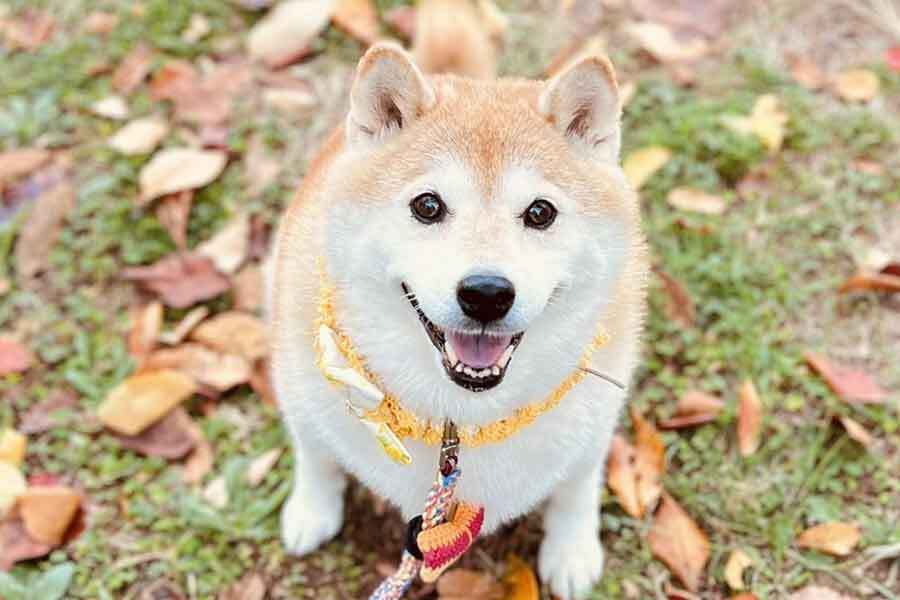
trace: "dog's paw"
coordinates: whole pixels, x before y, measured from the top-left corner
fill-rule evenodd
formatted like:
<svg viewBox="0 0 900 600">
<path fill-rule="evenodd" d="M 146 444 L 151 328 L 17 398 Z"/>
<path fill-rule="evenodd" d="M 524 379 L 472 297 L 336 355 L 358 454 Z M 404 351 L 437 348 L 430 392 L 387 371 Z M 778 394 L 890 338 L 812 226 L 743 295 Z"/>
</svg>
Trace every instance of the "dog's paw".
<svg viewBox="0 0 900 600">
<path fill-rule="evenodd" d="M 282 508 L 281 519 L 281 531 L 283 544 L 289 553 L 301 556 L 313 551 L 336 535 L 341 528 L 343 519 L 343 500 L 341 495 L 330 499 L 320 498 L 311 498 L 310 495 L 299 493 L 295 490 Z"/>
<path fill-rule="evenodd" d="M 588 595 L 594 585 L 600 578 L 603 572 L 604 554 L 602 546 L 596 534 L 585 533 L 570 537 L 558 535 L 545 537 L 539 551 L 538 564 L 541 580 L 549 585 L 551 592 L 561 600 L 578 600 Z"/>
</svg>

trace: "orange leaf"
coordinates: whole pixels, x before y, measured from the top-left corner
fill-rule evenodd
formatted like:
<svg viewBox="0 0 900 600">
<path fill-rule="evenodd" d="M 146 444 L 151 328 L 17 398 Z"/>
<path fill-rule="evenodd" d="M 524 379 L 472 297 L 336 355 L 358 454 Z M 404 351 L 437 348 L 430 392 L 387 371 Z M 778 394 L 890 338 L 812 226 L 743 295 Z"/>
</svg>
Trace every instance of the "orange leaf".
<svg viewBox="0 0 900 600">
<path fill-rule="evenodd" d="M 696 390 L 691 390 L 682 395 L 677 404 L 674 417 L 660 422 L 659 426 L 664 429 L 676 429 L 711 422 L 716 418 L 723 408 L 723 402 L 715 396 Z"/>
<path fill-rule="evenodd" d="M 634 449 L 623 436 L 615 434 L 612 441 L 607 466 L 607 484 L 616 496 L 620 505 L 626 513 L 635 518 L 641 518 L 643 514 L 643 508 L 638 500 L 635 469 L 636 453 Z"/>
<path fill-rule="evenodd" d="M 153 60 L 152 50 L 144 44 L 139 44 L 124 58 L 115 71 L 112 76 L 112 85 L 115 90 L 123 94 L 128 94 L 139 86 L 149 73 Z"/>
<path fill-rule="evenodd" d="M 873 291 L 891 293 L 900 292 L 900 276 L 887 273 L 877 273 L 859 272 L 848 279 L 843 283 L 839 289 L 839 293 L 846 293 L 852 291 Z"/>
<path fill-rule="evenodd" d="M 187 343 L 173 348 L 157 350 L 148 357 L 144 366 L 145 370 L 172 369 L 187 376 L 195 382 L 221 392 L 249 381 L 251 376 L 251 365 L 244 357 L 234 354 L 219 352 L 194 343 Z"/>
<path fill-rule="evenodd" d="M 691 327 L 695 324 L 696 312 L 694 302 L 684 285 L 672 276 L 657 267 L 654 271 L 660 279 L 667 297 L 667 302 L 665 310 L 668 317 L 679 324 L 683 327 Z"/>
<path fill-rule="evenodd" d="M 145 359 L 147 355 L 155 349 L 162 326 L 163 320 L 163 307 L 160 302 L 154 301 L 147 305 L 139 308 L 134 311 L 131 330 L 128 337 L 128 347 L 129 353 L 139 364 Z"/>
<path fill-rule="evenodd" d="M 73 489 L 62 486 L 39 487 L 31 487 L 18 497 L 18 510 L 28 534 L 36 541 L 54 546 L 60 544 L 67 529 L 73 521 L 81 506 L 81 496 Z"/>
<path fill-rule="evenodd" d="M 339 28 L 366 45 L 370 45 L 376 41 L 380 33 L 377 11 L 372 0 L 339 0 L 331 21 Z"/>
<path fill-rule="evenodd" d="M 744 456 L 749 456 L 757 451 L 760 441 L 762 406 L 753 382 L 747 379 L 741 386 L 739 390 L 739 410 L 737 430 L 740 453 Z"/>
<path fill-rule="evenodd" d="M 648 540 L 652 553 L 668 566 L 668 567 L 689 590 L 697 592 L 702 574 L 710 554 L 710 546 L 707 536 L 677 502 L 667 494 L 663 494 L 661 503 L 648 536 Z"/>
<path fill-rule="evenodd" d="M 806 530 L 798 537 L 797 542 L 800 547 L 812 549 L 836 556 L 848 556 L 861 539 L 859 527 L 853 524 L 837 522 L 829 522 L 812 527 Z"/>
<path fill-rule="evenodd" d="M 841 398 L 851 403 L 874 403 L 879 404 L 883 402 L 887 394 L 870 375 L 860 370 L 856 370 L 830 361 L 825 356 L 811 352 L 805 352 L 804 357 L 808 365 L 821 376 L 832 390 Z"/>
<path fill-rule="evenodd" d="M 505 595 L 505 588 L 490 574 L 467 569 L 458 568 L 447 572 L 437 581 L 437 596 L 442 600 L 502 600 Z"/>
<path fill-rule="evenodd" d="M 507 572 L 503 580 L 509 592 L 503 600 L 540 600 L 540 593 L 537 578 L 529 565 L 516 555 L 510 555 L 507 560 Z"/>
<path fill-rule="evenodd" d="M 643 510 L 651 509 L 656 503 L 662 493 L 661 479 L 665 469 L 665 446 L 658 431 L 638 413 L 636 409 L 632 408 L 631 417 L 636 439 L 636 459 L 635 464 L 637 477 L 636 482 L 638 500 Z"/>
<path fill-rule="evenodd" d="M 264 323 L 255 316 L 237 311 L 228 311 L 205 321 L 196 327 L 191 334 L 190 339 L 220 352 L 238 354 L 251 362 L 265 357 L 268 353 L 268 347 L 267 336 Z"/>
</svg>

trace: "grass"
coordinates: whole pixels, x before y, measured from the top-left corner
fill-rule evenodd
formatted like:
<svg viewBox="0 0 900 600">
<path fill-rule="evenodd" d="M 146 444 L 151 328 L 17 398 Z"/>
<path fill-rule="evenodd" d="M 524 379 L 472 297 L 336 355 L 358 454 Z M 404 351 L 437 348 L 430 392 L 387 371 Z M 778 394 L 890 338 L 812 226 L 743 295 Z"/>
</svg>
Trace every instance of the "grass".
<svg viewBox="0 0 900 600">
<path fill-rule="evenodd" d="M 869 294 L 838 298 L 835 289 L 854 268 L 854 258 L 893 232 L 886 216 L 900 207 L 900 172 L 896 150 L 900 135 L 899 119 L 872 107 L 847 105 L 796 86 L 787 74 L 748 50 L 724 55 L 693 90 L 680 89 L 664 71 L 651 69 L 628 48 L 616 50 L 615 59 L 640 86 L 625 113 L 625 152 L 654 143 L 673 149 L 674 158 L 642 188 L 645 222 L 656 263 L 684 284 L 697 304 L 697 326 L 684 329 L 665 318 L 663 290 L 653 285 L 645 355 L 632 402 L 651 417 L 668 417 L 680 392 L 696 387 L 723 396 L 728 406 L 715 423 L 665 436 L 669 468 L 665 485 L 712 537 L 712 557 L 703 584 L 702 598 L 725 597 L 723 566 L 731 550 L 741 548 L 754 559 L 748 583 L 759 599 L 779 598 L 813 580 L 853 594 L 864 587 L 883 599 L 900 597 L 896 559 L 862 567 L 866 550 L 900 541 L 900 402 L 895 391 L 885 406 L 851 406 L 840 401 L 802 362 L 805 348 L 855 356 L 849 347 L 868 340 L 863 362 L 889 391 L 900 389 L 900 368 L 895 359 L 897 339 L 878 327 L 896 316 L 896 306 Z M 277 508 L 289 490 L 291 459 L 286 453 L 258 489 L 250 489 L 241 476 L 251 458 L 287 443 L 275 412 L 243 387 L 221 399 L 211 414 L 198 399 L 187 405 L 215 449 L 214 475 L 225 475 L 232 500 L 226 512 L 215 511 L 180 480 L 177 467 L 121 449 L 90 415 L 105 394 L 134 368 L 124 343 L 134 291 L 116 277 L 123 266 L 151 263 L 176 248 L 152 212 L 133 208 L 137 174 L 145 159 L 123 159 L 102 145 L 116 126 L 87 112 L 87 106 L 110 92 L 109 76 L 88 76 L 99 59 L 114 64 L 141 40 L 166 56 L 197 59 L 241 32 L 254 17 L 231 4 L 205 0 L 183 3 L 146 0 L 142 18 L 130 14 L 132 3 L 116 0 L 103 3 L 124 23 L 107 40 L 78 33 L 78 23 L 92 9 L 89 1 L 35 2 L 7 2 L 13 15 L 27 6 L 54 6 L 63 26 L 53 42 L 35 52 L 0 55 L 0 148 L 37 145 L 67 149 L 73 160 L 79 202 L 51 256 L 51 272 L 34 288 L 16 280 L 12 245 L 27 209 L 0 227 L 0 276 L 12 285 L 0 298 L 0 329 L 26 337 L 42 363 L 24 376 L 0 379 L 0 427 L 15 426 L 23 412 L 60 388 L 78 394 L 74 421 L 30 438 L 25 472 L 59 474 L 83 487 L 89 498 L 89 527 L 77 540 L 45 559 L 17 566 L 11 574 L 21 582 L 70 561 L 76 568 L 66 598 L 135 598 L 143 585 L 165 577 L 197 598 L 210 598 L 251 569 L 265 574 L 272 598 L 358 598 L 375 582 L 374 564 L 394 558 L 403 532 L 396 514 L 380 512 L 363 489 L 352 489 L 350 518 L 342 536 L 303 561 L 285 556 L 278 539 Z M 273 112 L 239 111 L 231 123 L 230 150 L 238 157 L 253 134 L 294 161 L 280 180 L 249 207 L 274 223 L 315 144 L 333 121 L 328 110 L 296 121 Z M 632 520 L 605 494 L 603 518 L 607 571 L 592 598 L 621 598 L 627 586 L 636 586 L 643 598 L 656 593 L 669 573 L 651 555 L 644 536 L 650 523 Z M 790 115 L 784 150 L 770 157 L 758 141 L 729 131 L 720 123 L 723 114 L 747 113 L 761 93 L 776 93 Z M 189 231 L 190 246 L 210 237 L 243 202 L 239 157 L 217 182 L 196 195 Z M 862 549 L 844 561 L 797 549 L 793 539 L 806 526 L 828 520 L 855 521 L 863 528 Z M 755 381 L 766 408 L 764 442 L 757 454 L 742 460 L 735 448 L 736 388 L 744 378 Z M 484 552 L 468 559 L 476 568 L 493 569 L 509 549 L 533 562 L 539 537 L 533 517 L 484 543 Z M 670 188 L 687 185 L 723 195 L 730 204 L 724 217 L 707 217 L 677 212 L 664 200 Z M 350 70 L 360 48 L 337 31 L 328 31 L 308 72 L 322 78 L 335 69 Z M 504 72 L 536 74 L 535 59 L 547 53 L 526 32 L 515 32 L 502 61 Z M 880 442 L 867 453 L 832 422 L 840 414 L 860 421 Z M 196 46 L 183 43 L 179 35 L 195 11 L 209 17 L 214 33 Z M 744 197 L 734 185 L 750 172 L 765 172 L 763 188 Z M 138 115 L 158 109 L 141 89 L 129 101 Z M 859 158 L 885 165 L 881 175 L 861 174 L 850 166 Z M 516 5 L 514 23 L 540 23 L 533 7 Z M 881 69 L 884 95 L 900 91 L 900 77 Z M 166 320 L 176 322 L 181 313 L 169 310 Z"/>
</svg>

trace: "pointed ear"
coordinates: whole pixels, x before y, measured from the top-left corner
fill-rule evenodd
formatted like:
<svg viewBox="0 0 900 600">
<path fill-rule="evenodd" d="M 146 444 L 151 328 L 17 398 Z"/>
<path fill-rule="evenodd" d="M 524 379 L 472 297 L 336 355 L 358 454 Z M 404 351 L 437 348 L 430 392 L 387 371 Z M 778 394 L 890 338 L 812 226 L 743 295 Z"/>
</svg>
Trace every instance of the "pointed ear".
<svg viewBox="0 0 900 600">
<path fill-rule="evenodd" d="M 347 121 L 347 136 L 351 143 L 383 140 L 410 124 L 435 104 L 435 92 L 405 51 L 397 45 L 389 43 L 379 43 L 371 47 L 359 62 L 350 97 L 350 109 Z"/>
<path fill-rule="evenodd" d="M 581 151 L 585 152 L 593 159 L 614 162 L 618 160 L 620 137 L 619 119 L 621 110 L 615 73 L 612 65 L 606 57 L 592 56 L 581 60 L 546 83 L 539 99 L 539 111 Z"/>
</svg>

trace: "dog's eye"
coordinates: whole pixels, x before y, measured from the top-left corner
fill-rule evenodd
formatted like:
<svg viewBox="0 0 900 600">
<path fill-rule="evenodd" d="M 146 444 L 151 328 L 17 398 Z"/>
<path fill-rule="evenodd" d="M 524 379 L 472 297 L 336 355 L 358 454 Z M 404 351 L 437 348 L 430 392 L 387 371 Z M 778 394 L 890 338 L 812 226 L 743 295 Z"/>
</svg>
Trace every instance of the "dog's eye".
<svg viewBox="0 0 900 600">
<path fill-rule="evenodd" d="M 442 221 L 447 211 L 446 206 L 439 196 L 430 192 L 417 195 L 410 203 L 410 208 L 413 215 L 417 220 L 424 224 L 433 224 Z"/>
<path fill-rule="evenodd" d="M 553 204 L 544 199 L 537 199 L 531 203 L 521 216 L 526 227 L 543 230 L 548 228 L 554 221 L 557 215 L 557 211 Z"/>
</svg>

